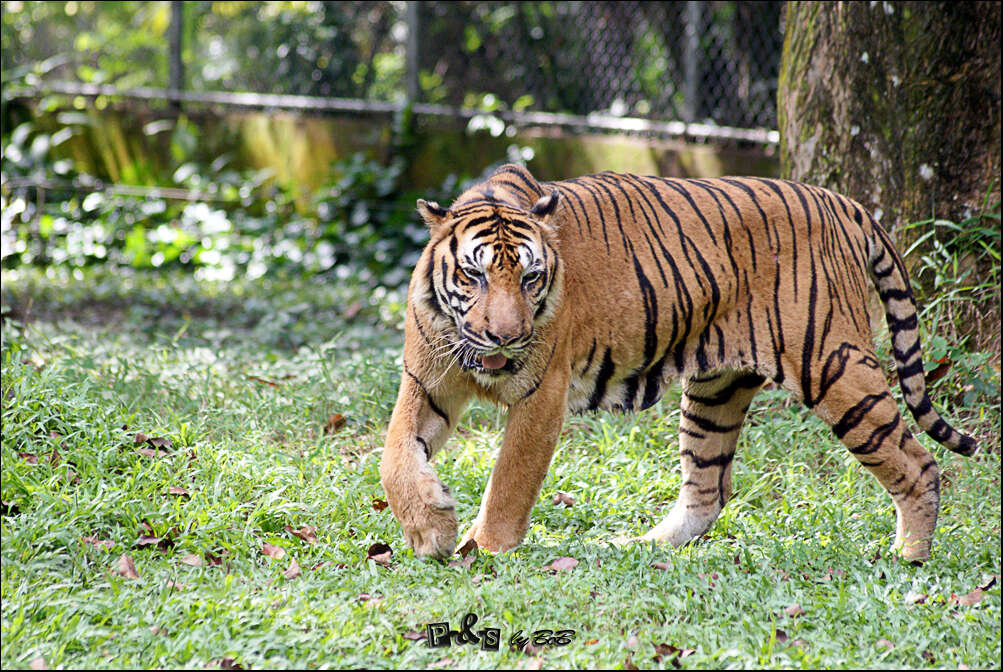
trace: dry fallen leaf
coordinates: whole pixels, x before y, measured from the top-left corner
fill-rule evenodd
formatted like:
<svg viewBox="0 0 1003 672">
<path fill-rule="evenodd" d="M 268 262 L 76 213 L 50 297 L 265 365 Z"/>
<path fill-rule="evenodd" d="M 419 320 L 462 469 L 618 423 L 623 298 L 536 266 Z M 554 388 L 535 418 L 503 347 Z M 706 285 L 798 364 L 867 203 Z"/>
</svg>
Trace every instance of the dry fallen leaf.
<svg viewBox="0 0 1003 672">
<path fill-rule="evenodd" d="M 776 629 L 775 638 L 776 642 L 783 643 L 787 642 L 789 638 L 787 634 L 783 629 Z"/>
<path fill-rule="evenodd" d="M 223 658 L 218 661 L 218 665 L 221 669 L 230 670 L 243 670 L 244 668 L 237 662 L 232 658 L 226 657 L 228 658 Z"/>
<path fill-rule="evenodd" d="M 161 537 L 145 534 L 141 534 L 135 543 L 135 546 L 140 547 L 155 545 L 159 544 L 161 541 Z"/>
<path fill-rule="evenodd" d="M 287 579 L 293 579 L 298 577 L 302 574 L 301 569 L 296 560 L 292 557 L 289 567 L 283 573 L 283 577 Z"/>
<path fill-rule="evenodd" d="M 135 452 L 143 456 L 150 458 L 164 457 L 168 456 L 168 453 L 164 451 L 151 448 L 140 448 L 135 450 Z"/>
<path fill-rule="evenodd" d="M 928 650 L 922 650 L 921 657 L 926 660 L 932 664 L 936 662 L 934 655 Z"/>
<path fill-rule="evenodd" d="M 249 379 L 255 382 L 277 388 L 281 386 L 280 384 L 257 376 L 252 375 L 248 375 Z"/>
<path fill-rule="evenodd" d="M 117 562 L 116 573 L 128 579 L 138 579 L 139 575 L 132 559 L 127 554 L 122 554 Z"/>
<path fill-rule="evenodd" d="M 427 635 L 425 632 L 421 632 L 414 630 L 409 630 L 402 635 L 403 638 L 410 641 L 421 641 L 427 639 Z"/>
<path fill-rule="evenodd" d="M 153 626 L 149 626 L 149 630 L 152 634 L 156 635 L 160 634 L 161 635 L 169 635 L 167 630 L 156 625 L 151 625 Z"/>
<path fill-rule="evenodd" d="M 189 554 L 182 557 L 179 561 L 183 564 L 195 567 L 200 567 L 204 564 L 202 559 L 199 555 L 195 554 Z"/>
<path fill-rule="evenodd" d="M 790 605 L 784 609 L 784 614 L 792 618 L 796 618 L 802 616 L 805 612 L 799 604 L 795 603 L 795 604 Z"/>
<path fill-rule="evenodd" d="M 695 653 L 695 649 L 681 648 L 662 643 L 663 644 L 654 644 L 656 653 L 654 660 L 660 663 L 663 657 L 670 661 L 674 667 L 680 667 L 679 660 Z"/>
<path fill-rule="evenodd" d="M 562 491 L 558 491 L 554 496 L 552 501 L 554 505 L 563 504 L 568 507 L 573 507 L 575 504 L 575 499 L 570 495 Z"/>
<path fill-rule="evenodd" d="M 262 547 L 261 553 L 276 560 L 282 559 L 285 555 L 285 550 L 278 546 L 266 543 Z"/>
<path fill-rule="evenodd" d="M 96 548 L 101 547 L 108 549 L 112 548 L 114 546 L 114 542 L 107 540 L 101 540 L 93 536 L 86 536 L 81 538 L 81 542 L 86 545 L 90 545 Z"/>
<path fill-rule="evenodd" d="M 145 443 L 149 437 L 141 432 L 136 432 L 134 439 L 134 445 L 139 445 L 137 444 Z"/>
<path fill-rule="evenodd" d="M 667 570 L 671 567 L 670 563 L 663 561 L 655 561 L 650 565 L 654 568 L 660 570 Z"/>
<path fill-rule="evenodd" d="M 952 593 L 949 602 L 951 604 L 956 604 L 962 606 L 972 606 L 980 602 L 984 596 L 983 590 L 981 588 L 977 588 L 970 592 L 961 596 Z"/>
<path fill-rule="evenodd" d="M 636 664 L 635 665 L 629 655 L 625 660 L 623 665 L 624 669 L 629 670 L 637 670 L 639 669 Z"/>
<path fill-rule="evenodd" d="M 346 418 L 341 413 L 334 413 L 329 418 L 324 428 L 324 434 L 332 434 L 343 428 L 347 422 Z"/>
<path fill-rule="evenodd" d="M 461 557 L 465 558 L 469 555 L 476 555 L 478 550 L 478 545 L 475 539 L 470 539 L 462 545 L 457 551 L 461 556 Z"/>
<path fill-rule="evenodd" d="M 179 486 L 169 486 L 168 490 L 168 494 L 172 495 L 187 496 L 191 497 L 189 491 Z"/>
<path fill-rule="evenodd" d="M 915 593 L 909 590 L 905 597 L 905 602 L 908 604 L 924 604 L 928 598 L 928 594 L 924 593 Z"/>
<path fill-rule="evenodd" d="M 38 458 L 36 454 L 25 452 L 19 452 L 18 455 L 27 463 L 33 465 L 38 465 Z"/>
<path fill-rule="evenodd" d="M 562 557 L 555 560 L 542 568 L 545 570 L 560 571 L 568 571 L 574 568 L 579 564 L 578 560 L 572 557 Z"/>
<path fill-rule="evenodd" d="M 30 668 L 34 670 L 47 670 L 48 668 L 46 661 L 44 657 L 37 657 L 29 663 Z"/>
<path fill-rule="evenodd" d="M 309 526 L 304 526 L 296 530 L 287 524 L 283 529 L 287 532 L 311 544 L 317 543 L 316 528 Z"/>
<path fill-rule="evenodd" d="M 639 645 L 639 641 L 636 634 L 631 634 L 628 638 L 625 643 L 626 647 L 630 649 L 636 649 Z"/>
<path fill-rule="evenodd" d="M 166 583 L 169 588 L 180 590 L 186 590 L 189 585 L 169 580 Z"/>
<path fill-rule="evenodd" d="M 374 510 L 379 512 L 385 510 L 389 506 L 387 501 L 377 498 L 372 498 L 372 507 Z"/>
<path fill-rule="evenodd" d="M 382 542 L 376 542 L 369 547 L 367 554 L 367 560 L 372 560 L 377 563 L 384 566 L 389 567 L 391 558 L 393 552 L 390 546 Z"/>
<path fill-rule="evenodd" d="M 875 646 L 891 649 L 894 648 L 894 643 L 889 640 L 881 638 L 875 642 Z"/>
</svg>

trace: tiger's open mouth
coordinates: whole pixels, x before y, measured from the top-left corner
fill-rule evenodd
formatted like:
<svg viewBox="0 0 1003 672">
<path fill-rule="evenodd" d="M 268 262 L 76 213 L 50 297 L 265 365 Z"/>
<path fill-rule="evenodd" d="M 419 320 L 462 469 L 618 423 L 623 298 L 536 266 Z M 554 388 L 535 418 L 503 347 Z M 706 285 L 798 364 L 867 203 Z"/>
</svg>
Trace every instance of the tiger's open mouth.
<svg viewBox="0 0 1003 672">
<path fill-rule="evenodd" d="M 518 371 L 522 364 L 517 355 L 507 354 L 500 351 L 488 354 L 470 350 L 462 360 L 462 367 L 469 371 L 493 376 L 507 374 L 512 374 Z"/>
</svg>

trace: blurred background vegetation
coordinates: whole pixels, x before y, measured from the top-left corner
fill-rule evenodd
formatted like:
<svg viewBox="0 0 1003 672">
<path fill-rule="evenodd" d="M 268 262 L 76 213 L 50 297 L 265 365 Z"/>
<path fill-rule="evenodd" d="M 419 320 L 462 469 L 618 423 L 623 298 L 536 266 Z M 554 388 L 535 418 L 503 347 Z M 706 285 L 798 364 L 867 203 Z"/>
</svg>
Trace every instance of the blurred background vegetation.
<svg viewBox="0 0 1003 672">
<path fill-rule="evenodd" d="M 81 277 L 90 269 L 128 273 L 174 269 L 202 281 L 241 281 L 304 276 L 400 292 L 427 236 L 413 211 L 418 197 L 448 202 L 474 180 L 505 161 L 523 161 L 543 180 L 608 169 L 677 176 L 740 174 L 778 176 L 777 81 L 784 35 L 784 4 L 780 2 L 156 2 L 68 2 L 2 2 L 2 267 L 7 281 L 30 270 Z M 958 362 L 973 348 L 992 351 L 971 365 L 966 386 L 985 385 L 987 360 L 999 364 L 999 319 L 987 329 L 958 306 L 987 305 L 999 315 L 999 203 L 988 201 L 968 222 L 919 221 L 921 243 L 909 256 L 938 356 Z"/>
</svg>

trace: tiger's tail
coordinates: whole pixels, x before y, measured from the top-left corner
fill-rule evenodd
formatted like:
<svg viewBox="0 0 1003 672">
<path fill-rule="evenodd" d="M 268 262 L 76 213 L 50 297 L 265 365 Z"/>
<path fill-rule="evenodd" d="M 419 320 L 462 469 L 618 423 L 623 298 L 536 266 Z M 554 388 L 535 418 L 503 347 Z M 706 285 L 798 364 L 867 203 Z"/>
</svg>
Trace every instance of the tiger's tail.
<svg viewBox="0 0 1003 672">
<path fill-rule="evenodd" d="M 904 264 L 885 231 L 872 219 L 872 234 L 870 238 L 869 262 L 872 277 L 884 307 L 903 397 L 916 422 L 929 436 L 956 453 L 967 456 L 976 452 L 978 446 L 973 438 L 959 432 L 946 422 L 933 406 L 927 392 L 919 334 L 917 309 Z"/>
</svg>

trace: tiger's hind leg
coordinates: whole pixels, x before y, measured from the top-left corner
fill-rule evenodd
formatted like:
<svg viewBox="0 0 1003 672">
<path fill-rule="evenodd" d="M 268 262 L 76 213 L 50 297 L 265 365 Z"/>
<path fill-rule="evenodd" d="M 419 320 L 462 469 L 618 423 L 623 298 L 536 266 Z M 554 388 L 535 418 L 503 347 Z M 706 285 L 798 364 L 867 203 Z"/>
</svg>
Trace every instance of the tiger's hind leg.
<svg viewBox="0 0 1003 672">
<path fill-rule="evenodd" d="M 883 372 L 874 366 L 873 355 L 847 365 L 841 376 L 832 383 L 813 410 L 832 427 L 833 431 L 855 457 L 875 476 L 892 498 L 896 510 L 897 526 L 893 549 L 909 560 L 920 561 L 928 559 L 939 508 L 939 471 L 933 456 L 922 447 L 904 424 Z"/>
<path fill-rule="evenodd" d="M 724 371 L 683 380 L 682 417 L 679 430 L 682 480 L 679 496 L 668 516 L 641 538 L 645 541 L 666 541 L 679 546 L 705 533 L 717 518 L 731 493 L 731 468 L 738 435 L 752 399 L 759 390 L 765 379 L 752 372 Z"/>
</svg>

